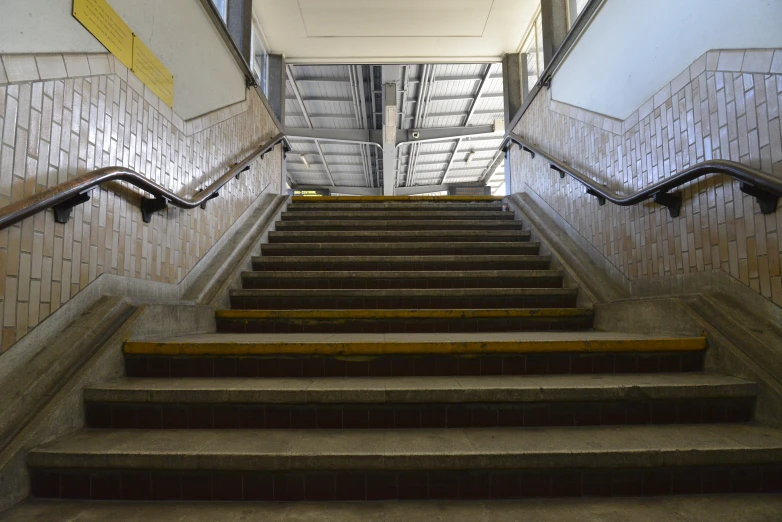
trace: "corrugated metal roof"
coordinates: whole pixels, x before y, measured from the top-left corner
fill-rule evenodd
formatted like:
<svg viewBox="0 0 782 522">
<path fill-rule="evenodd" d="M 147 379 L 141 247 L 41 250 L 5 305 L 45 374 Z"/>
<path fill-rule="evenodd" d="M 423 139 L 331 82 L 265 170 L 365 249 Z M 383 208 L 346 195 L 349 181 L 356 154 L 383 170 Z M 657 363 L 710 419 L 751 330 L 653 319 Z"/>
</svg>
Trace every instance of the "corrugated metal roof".
<svg viewBox="0 0 782 522">
<path fill-rule="evenodd" d="M 287 163 L 289 177 L 295 184 L 348 186 L 357 187 L 380 187 L 380 175 L 397 173 L 396 186 L 435 185 L 443 183 L 489 183 L 496 191 L 504 181 L 502 155 L 496 152 L 502 141 L 502 133 L 476 138 L 465 138 L 403 146 L 397 149 L 397 168 L 383 168 L 381 150 L 372 146 L 337 143 L 327 140 L 291 140 L 292 150 Z M 503 117 L 502 76 L 501 64 L 443 64 L 427 66 L 412 64 L 401 66 L 398 96 L 398 129 L 460 128 L 488 125 Z M 286 93 L 286 127 L 293 128 L 334 129 L 382 129 L 382 92 L 380 66 L 316 65 L 289 65 Z M 300 158 L 306 156 L 307 164 Z"/>
</svg>

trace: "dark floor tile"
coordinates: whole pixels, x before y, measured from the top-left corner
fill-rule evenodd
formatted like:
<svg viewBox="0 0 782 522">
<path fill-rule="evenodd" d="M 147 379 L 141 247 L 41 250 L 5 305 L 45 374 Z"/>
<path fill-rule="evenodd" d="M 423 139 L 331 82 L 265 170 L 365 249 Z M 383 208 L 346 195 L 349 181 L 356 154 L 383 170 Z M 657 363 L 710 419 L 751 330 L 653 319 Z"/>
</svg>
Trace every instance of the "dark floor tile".
<svg viewBox="0 0 782 522">
<path fill-rule="evenodd" d="M 276 501 L 301 501 L 305 500 L 305 494 L 304 473 L 281 473 L 274 476 L 274 495 Z"/>
<path fill-rule="evenodd" d="M 710 468 L 703 470 L 701 479 L 702 485 L 702 492 L 705 494 L 728 494 L 733 492 L 733 472 L 731 468 L 727 467 L 719 467 L 715 468 Z"/>
<path fill-rule="evenodd" d="M 396 473 L 392 472 L 369 472 L 366 476 L 366 484 L 367 500 L 388 500 L 397 498 L 397 480 Z"/>
<path fill-rule="evenodd" d="M 429 498 L 434 499 L 455 499 L 459 498 L 459 473 L 454 471 L 429 472 Z"/>
<path fill-rule="evenodd" d="M 35 498 L 60 498 L 60 471 L 43 470 L 34 468 L 30 470 L 31 496 Z"/>
<path fill-rule="evenodd" d="M 672 472 L 672 494 L 699 494 L 702 492 L 701 471 L 697 469 L 674 469 Z"/>
<path fill-rule="evenodd" d="M 620 470 L 613 472 L 613 496 L 621 497 L 622 496 L 641 496 L 643 492 L 643 484 L 644 474 L 642 470 Z"/>
<path fill-rule="evenodd" d="M 392 429 L 394 426 L 394 412 L 393 408 L 384 406 L 371 406 L 369 409 L 369 427 L 372 429 Z"/>
<path fill-rule="evenodd" d="M 136 405 L 115 404 L 111 406 L 111 427 L 115 429 L 136 429 L 138 425 L 138 413 Z"/>
<path fill-rule="evenodd" d="M 335 500 L 342 501 L 362 501 L 366 499 L 366 475 L 362 472 L 339 472 L 336 474 L 335 495 Z"/>
<path fill-rule="evenodd" d="M 145 471 L 123 471 L 121 474 L 122 496 L 122 500 L 151 500 L 151 494 L 150 473 Z"/>
<path fill-rule="evenodd" d="M 447 425 L 447 405 L 442 404 L 421 405 L 421 428 L 445 428 Z"/>
<path fill-rule="evenodd" d="M 239 429 L 262 429 L 266 427 L 265 422 L 265 407 L 262 405 L 248 405 L 239 407 L 238 416 L 239 414 Z"/>
<path fill-rule="evenodd" d="M 291 408 L 287 406 L 267 406 L 265 410 L 265 423 L 266 429 L 290 429 L 291 425 Z"/>
<path fill-rule="evenodd" d="M 419 405 L 396 405 L 394 408 L 394 426 L 399 429 L 410 428 L 421 428 L 421 410 Z"/>
<path fill-rule="evenodd" d="M 217 472 L 213 474 L 212 489 L 213 499 L 217 501 L 238 501 L 243 499 L 243 479 L 242 472 L 236 471 L 232 472 Z"/>
<path fill-rule="evenodd" d="M 397 476 L 398 488 L 398 498 L 401 500 L 424 499 L 428 498 L 429 494 L 428 489 L 428 476 L 426 472 L 399 472 Z"/>
<path fill-rule="evenodd" d="M 180 500 L 182 496 L 180 477 L 178 473 L 174 472 L 154 471 L 151 474 L 151 492 L 152 500 Z"/>
<path fill-rule="evenodd" d="M 161 429 L 163 425 L 162 416 L 162 406 L 139 406 L 137 415 L 138 415 L 137 425 L 139 429 Z"/>
<path fill-rule="evenodd" d="M 644 471 L 643 478 L 643 489 L 642 494 L 646 496 L 654 496 L 667 495 L 671 494 L 672 488 L 672 479 L 670 470 L 650 470 Z"/>
<path fill-rule="evenodd" d="M 182 500 L 208 501 L 213 499 L 212 494 L 212 477 L 210 472 L 186 472 L 181 475 Z"/>
<path fill-rule="evenodd" d="M 733 472 L 733 489 L 734 493 L 759 493 L 762 489 L 762 469 L 755 467 L 736 467 Z"/>
<path fill-rule="evenodd" d="M 467 404 L 454 404 L 452 405 L 448 405 L 447 420 L 447 428 L 462 428 L 471 427 L 472 423 L 472 407 Z"/>
<path fill-rule="evenodd" d="M 515 499 L 520 497 L 521 491 L 521 472 L 517 471 L 495 471 L 491 473 L 491 484 L 490 497 L 493 499 Z"/>
<path fill-rule="evenodd" d="M 111 405 L 98 403 L 88 403 L 85 404 L 85 426 L 91 428 L 101 428 L 106 429 L 111 427 Z"/>
<path fill-rule="evenodd" d="M 342 420 L 342 406 L 332 406 L 320 405 L 317 409 L 317 425 L 319 429 L 342 429 L 343 425 Z"/>
<path fill-rule="evenodd" d="M 762 489 L 764 493 L 778 493 L 782 492 L 782 466 L 768 466 L 763 471 L 763 480 Z M 704 481 L 704 489 L 705 487 L 705 479 Z"/>
<path fill-rule="evenodd" d="M 229 405 L 216 405 L 213 410 L 213 420 L 215 429 L 239 429 L 239 410 L 237 406 Z"/>
<path fill-rule="evenodd" d="M 89 472 L 85 471 L 66 470 L 61 472 L 60 476 L 61 498 L 66 499 L 89 499 L 91 488 Z"/>
<path fill-rule="evenodd" d="M 583 496 L 592 497 L 611 497 L 613 489 L 613 477 L 611 471 L 584 471 L 582 474 L 582 486 Z"/>
<path fill-rule="evenodd" d="M 640 425 L 650 424 L 651 420 L 651 408 L 649 402 L 631 402 L 626 404 L 626 412 L 625 410 L 627 424 Z"/>
<path fill-rule="evenodd" d="M 491 495 L 491 471 L 465 471 L 459 473 L 459 495 L 460 499 L 488 499 Z"/>
<path fill-rule="evenodd" d="M 496 427 L 498 424 L 498 409 L 496 405 L 488 404 L 483 405 L 477 404 L 472 407 L 472 421 L 471 426 L 476 427 Z"/>
<path fill-rule="evenodd" d="M 212 429 L 214 425 L 213 411 L 212 406 L 206 405 L 188 405 L 187 407 L 188 429 Z"/>
<path fill-rule="evenodd" d="M 327 501 L 335 499 L 335 474 L 328 472 L 310 472 L 305 475 L 305 499 L 309 501 Z"/>
<path fill-rule="evenodd" d="M 499 355 L 486 355 L 481 357 L 481 375 L 489 376 L 496 375 L 503 375 L 503 356 Z"/>
<path fill-rule="evenodd" d="M 522 472 L 521 477 L 521 491 L 520 496 L 523 498 L 543 498 L 550 497 L 552 493 L 551 486 L 551 474 L 544 472 Z"/>
<path fill-rule="evenodd" d="M 91 499 L 96 500 L 122 500 L 121 476 L 119 472 L 93 472 L 90 477 L 91 485 Z"/>
</svg>

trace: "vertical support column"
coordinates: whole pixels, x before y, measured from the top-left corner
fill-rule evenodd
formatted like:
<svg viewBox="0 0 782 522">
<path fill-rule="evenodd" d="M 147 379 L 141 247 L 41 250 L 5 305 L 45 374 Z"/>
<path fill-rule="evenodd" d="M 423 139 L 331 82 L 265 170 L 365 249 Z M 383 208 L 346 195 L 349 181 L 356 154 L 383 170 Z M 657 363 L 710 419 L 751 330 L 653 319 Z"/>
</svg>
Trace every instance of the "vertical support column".
<svg viewBox="0 0 782 522">
<path fill-rule="evenodd" d="M 521 90 L 522 93 L 521 98 L 522 103 L 526 100 L 529 93 L 529 83 L 528 79 L 529 75 L 528 60 L 528 55 L 525 53 L 520 53 L 520 68 Z"/>
<path fill-rule="evenodd" d="M 383 196 L 393 196 L 395 191 L 397 179 L 396 159 L 397 155 L 396 142 L 398 105 L 397 104 L 397 94 L 400 69 L 399 65 L 382 65 L 383 99 L 384 110 L 383 115 Z"/>
<path fill-rule="evenodd" d="M 280 176 L 280 194 L 286 194 L 287 171 L 287 162 L 285 156 L 285 150 L 283 146 L 280 146 L 281 163 Z"/>
<path fill-rule="evenodd" d="M 506 125 L 509 125 L 516 114 L 520 109 L 522 105 L 523 99 L 526 95 L 526 83 L 525 81 L 526 55 L 523 53 L 504 54 L 502 63 L 503 67 L 504 114 Z M 505 155 L 504 170 L 506 189 L 507 193 L 512 195 L 511 184 L 511 168 L 509 159 L 509 155 L 506 151 Z"/>
<path fill-rule="evenodd" d="M 510 123 L 515 115 L 521 107 L 523 99 L 522 94 L 522 77 L 520 67 L 520 53 L 504 54 L 502 64 L 503 80 L 504 102 L 504 116 L 506 124 Z"/>
<path fill-rule="evenodd" d="M 568 0 L 541 0 L 542 34 L 542 42 L 544 61 L 544 68 L 549 65 L 554 55 L 566 37 L 568 30 Z"/>
<path fill-rule="evenodd" d="M 285 104 L 286 82 L 286 65 L 284 56 L 279 54 L 270 54 L 268 65 L 268 98 L 273 112 L 284 128 L 285 122 Z"/>
<path fill-rule="evenodd" d="M 230 34 L 246 63 L 252 66 L 252 58 L 251 54 L 252 40 L 252 0 L 228 0 L 226 25 Z"/>
</svg>

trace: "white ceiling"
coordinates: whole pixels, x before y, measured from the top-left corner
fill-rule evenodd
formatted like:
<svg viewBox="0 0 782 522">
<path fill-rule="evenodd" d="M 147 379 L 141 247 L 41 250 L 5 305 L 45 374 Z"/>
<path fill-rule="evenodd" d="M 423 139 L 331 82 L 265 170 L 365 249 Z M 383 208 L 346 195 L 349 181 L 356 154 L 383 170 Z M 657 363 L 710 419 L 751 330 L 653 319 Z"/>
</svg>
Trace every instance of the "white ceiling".
<svg viewBox="0 0 782 522">
<path fill-rule="evenodd" d="M 515 52 L 538 4 L 535 0 L 256 0 L 255 0 L 253 0 L 254 10 L 273 53 L 283 53 L 290 63 L 409 63 L 490 62 L 499 61 L 504 53 Z"/>
</svg>

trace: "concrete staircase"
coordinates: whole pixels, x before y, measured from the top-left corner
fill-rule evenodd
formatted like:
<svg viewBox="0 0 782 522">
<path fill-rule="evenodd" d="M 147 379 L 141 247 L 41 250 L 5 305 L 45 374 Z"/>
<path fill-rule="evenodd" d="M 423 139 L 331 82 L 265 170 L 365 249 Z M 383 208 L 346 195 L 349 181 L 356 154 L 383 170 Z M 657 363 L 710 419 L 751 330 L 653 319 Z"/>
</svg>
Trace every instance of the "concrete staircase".
<svg viewBox="0 0 782 522">
<path fill-rule="evenodd" d="M 231 309 L 216 311 L 218 333 L 125 344 L 126 378 L 85 389 L 86 430 L 31 451 L 28 461 L 34 498 L 110 500 L 177 500 L 352 501 L 412 499 L 500 499 L 782 492 L 782 432 L 752 422 L 757 386 L 743 379 L 703 373 L 705 338 L 659 338 L 591 330 L 594 312 L 519 222 L 494 198 L 326 198 L 304 201 L 293 199 L 250 271 L 242 275 L 242 288 L 231 291 Z"/>
</svg>

